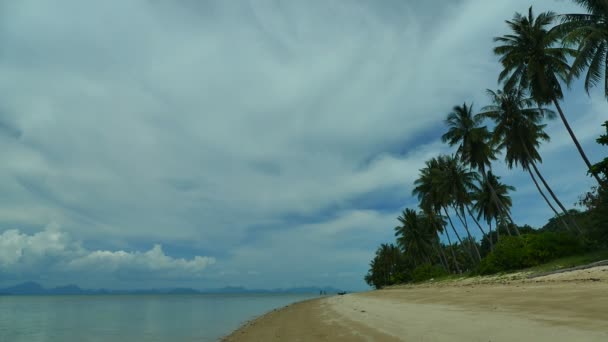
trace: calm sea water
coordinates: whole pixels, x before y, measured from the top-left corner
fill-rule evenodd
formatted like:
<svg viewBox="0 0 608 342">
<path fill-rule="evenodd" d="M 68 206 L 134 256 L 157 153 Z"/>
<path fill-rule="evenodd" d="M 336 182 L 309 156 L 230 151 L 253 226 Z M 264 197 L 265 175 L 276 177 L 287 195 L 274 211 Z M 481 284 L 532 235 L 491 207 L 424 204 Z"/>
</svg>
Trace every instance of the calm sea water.
<svg viewBox="0 0 608 342">
<path fill-rule="evenodd" d="M 248 295 L 157 295 L 49 296 L 0 296 L 0 341 L 5 342 L 45 342 L 130 341 L 169 341 L 173 342 L 190 341 L 214 341 L 236 329 L 244 322 L 273 309 L 295 302 L 315 297 L 315 295 Z"/>
</svg>

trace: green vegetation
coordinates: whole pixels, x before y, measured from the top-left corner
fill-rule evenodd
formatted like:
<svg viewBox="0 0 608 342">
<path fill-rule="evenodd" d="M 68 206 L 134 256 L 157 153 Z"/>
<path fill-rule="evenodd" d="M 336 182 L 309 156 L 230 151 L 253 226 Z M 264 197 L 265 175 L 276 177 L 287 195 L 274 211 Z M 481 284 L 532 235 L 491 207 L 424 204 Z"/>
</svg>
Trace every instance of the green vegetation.
<svg viewBox="0 0 608 342">
<path fill-rule="evenodd" d="M 526 268 L 539 265 L 558 258 L 568 256 L 574 255 L 583 251 L 584 247 L 578 238 L 567 233 L 543 232 L 541 233 L 526 234 L 521 237 L 506 237 L 497 245 L 495 249 L 484 258 L 475 271 L 480 274 L 490 274 Z"/>
<path fill-rule="evenodd" d="M 419 209 L 406 208 L 398 219 L 400 225 L 395 228 L 396 244 L 384 244 L 378 248 L 365 279 L 369 285 L 378 288 L 394 284 L 467 274 L 490 274 L 524 269 L 539 271 L 572 266 L 608 257 L 608 157 L 595 164 L 590 163 L 560 105 L 565 96 L 564 90 L 577 78 L 582 77 L 587 91 L 603 81 L 605 95 L 608 99 L 608 10 L 602 1 L 573 0 L 585 9 L 587 13 L 558 15 L 552 12 L 545 12 L 535 16 L 531 6 L 525 15 L 517 13 L 507 23 L 509 33 L 493 39 L 498 45 L 493 49 L 503 68 L 498 77 L 499 90 L 487 90 L 490 103 L 475 114 L 473 106 L 466 103 L 454 107 L 445 120 L 447 131 L 442 137 L 443 142 L 457 148 L 455 154 L 438 156 L 428 160 L 414 183 L 413 193 L 419 200 Z M 559 116 L 596 185 L 580 198 L 579 204 L 584 210 L 566 209 L 538 168 L 543 162 L 539 147 L 550 139 L 545 130 L 547 120 L 553 120 Z M 544 201 L 555 214 L 541 229 L 516 224 L 509 213 L 513 205 L 510 194 L 517 189 L 501 182 L 501 177 L 492 172 L 492 164 L 498 160 L 500 154 L 508 168 L 520 168 L 527 173 Z M 608 121 L 603 124 L 607 132 L 596 140 L 600 144 L 608 147 Z M 473 236 L 473 231 L 480 231 L 482 238 L 478 243 Z M 464 228 L 464 237 L 456 228 L 456 224 Z M 554 106 L 557 113 L 545 106 Z"/>
</svg>

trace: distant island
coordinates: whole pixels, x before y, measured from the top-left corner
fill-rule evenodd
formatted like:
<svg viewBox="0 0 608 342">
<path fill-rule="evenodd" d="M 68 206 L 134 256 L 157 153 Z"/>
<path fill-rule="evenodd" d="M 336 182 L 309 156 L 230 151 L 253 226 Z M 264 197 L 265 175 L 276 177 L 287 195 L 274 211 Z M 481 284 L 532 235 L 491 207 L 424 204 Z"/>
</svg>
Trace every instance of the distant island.
<svg viewBox="0 0 608 342">
<path fill-rule="evenodd" d="M 161 294 L 165 295 L 178 294 L 314 294 L 322 292 L 326 294 L 336 294 L 345 291 L 331 287 L 304 287 L 268 289 L 248 289 L 244 287 L 235 287 L 231 286 L 220 288 L 199 290 L 191 288 L 172 288 L 150 289 L 117 290 L 109 289 L 84 289 L 74 284 L 49 288 L 45 288 L 41 284 L 34 282 L 26 282 L 4 288 L 0 288 L 0 295 L 103 295 L 126 294 L 134 295 L 141 294 Z"/>
</svg>

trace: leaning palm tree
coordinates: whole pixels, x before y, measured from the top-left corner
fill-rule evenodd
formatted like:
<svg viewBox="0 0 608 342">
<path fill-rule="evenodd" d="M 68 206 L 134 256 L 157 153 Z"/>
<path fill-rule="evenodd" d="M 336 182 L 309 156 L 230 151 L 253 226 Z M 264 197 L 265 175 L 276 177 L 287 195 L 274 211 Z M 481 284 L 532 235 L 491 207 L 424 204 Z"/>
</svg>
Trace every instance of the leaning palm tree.
<svg viewBox="0 0 608 342">
<path fill-rule="evenodd" d="M 365 281 L 376 288 L 379 289 L 385 286 L 393 284 L 398 270 L 398 264 L 400 257 L 400 251 L 394 244 L 382 244 L 376 251 L 374 259 L 370 263 L 370 269 L 365 277 Z"/>
<path fill-rule="evenodd" d="M 585 8 L 588 13 L 566 14 L 560 16 L 562 22 L 557 26 L 556 30 L 563 34 L 563 42 L 568 46 L 574 45 L 577 49 L 574 61 L 569 74 L 568 81 L 572 81 L 574 77 L 579 77 L 585 74 L 584 84 L 585 90 L 589 93 L 591 88 L 596 86 L 601 82 L 604 88 L 604 94 L 608 99 L 608 59 L 606 58 L 608 53 L 608 2 L 600 0 L 575 0 L 573 1 Z"/>
<path fill-rule="evenodd" d="M 446 263 L 446 270 L 450 271 L 449 270 L 447 258 L 444 254 L 443 248 L 440 242 L 441 238 L 440 239 L 441 234 L 445 234 L 448 241 L 448 246 L 452 246 L 451 238 L 448 232 L 445 228 L 447 224 L 446 220 L 444 218 L 440 213 L 440 209 L 433 209 L 431 206 L 430 201 L 424 200 L 420 202 L 420 207 L 422 211 L 420 215 L 423 215 L 429 226 L 433 228 L 437 237 L 437 247 L 441 255 L 444 259 Z M 462 273 L 453 248 L 450 248 L 452 256 L 454 267 L 458 273 Z M 429 196 L 426 196 L 427 199 L 429 198 Z"/>
<path fill-rule="evenodd" d="M 420 174 L 414 183 L 415 186 L 412 192 L 413 195 L 417 196 L 421 207 L 425 211 L 440 216 L 442 211 L 447 219 L 451 228 L 459 243 L 463 246 L 463 241 L 455 227 L 447 209 L 450 204 L 450 198 L 443 193 L 441 193 L 436 185 L 438 177 L 441 177 L 441 164 L 438 158 L 433 158 L 425 162 L 425 167 L 420 170 Z M 471 250 L 466 250 L 472 260 L 475 260 Z M 457 264 L 456 257 L 452 248 L 452 254 L 455 264 Z M 446 235 L 449 240 L 449 235 L 446 230 Z"/>
<path fill-rule="evenodd" d="M 435 237 L 434 231 L 420 215 L 414 210 L 406 208 L 398 218 L 400 225 L 394 228 L 397 239 L 397 244 L 403 252 L 409 255 L 414 261 L 416 266 L 423 263 L 433 263 L 430 256 L 433 248 L 433 241 Z"/>
<path fill-rule="evenodd" d="M 482 218 L 488 223 L 490 231 L 490 235 L 492 235 L 492 221 L 496 221 L 496 233 L 497 241 L 500 241 L 499 225 L 499 221 L 503 216 L 503 209 L 509 210 L 512 205 L 512 200 L 508 193 L 515 190 L 515 188 L 500 182 L 500 177 L 495 176 L 490 170 L 487 175 L 487 181 L 480 184 L 477 192 L 472 195 L 475 201 L 474 210 L 478 213 L 477 218 L 480 219 Z M 498 197 L 503 206 L 502 208 L 498 206 L 496 201 L 494 200 L 494 196 Z M 490 242 L 492 248 L 493 241 L 491 237 Z"/>
<path fill-rule="evenodd" d="M 457 154 L 464 159 L 471 151 L 470 147 L 473 130 L 480 127 L 481 122 L 480 118 L 473 115 L 473 106 L 469 105 L 465 102 L 462 106 L 455 106 L 447 116 L 445 122 L 448 127 L 448 131 L 442 136 L 442 141 L 448 143 L 451 147 L 459 143 Z"/>
<path fill-rule="evenodd" d="M 485 126 L 482 127 L 483 117 L 479 115 L 473 115 L 473 108 L 465 103 L 461 106 L 455 106 L 452 112 L 449 113 L 445 121 L 449 131 L 442 136 L 442 142 L 447 142 L 450 146 L 459 145 L 457 152 L 461 160 L 472 168 L 478 170 L 482 176 L 485 184 L 487 181 L 487 170 L 491 170 L 491 162 L 496 159 L 496 150 L 491 141 L 491 134 Z M 488 184 L 490 188 L 493 199 L 502 210 L 503 206 L 499 198 L 495 195 L 491 184 Z M 509 219 L 513 224 L 513 221 L 507 209 L 505 213 Z"/>
<path fill-rule="evenodd" d="M 544 12 L 535 17 L 530 6 L 527 17 L 517 12 L 512 20 L 506 22 L 513 33 L 494 38 L 495 42 L 502 44 L 494 48 L 494 53 L 499 56 L 504 69 L 499 76 L 499 81 L 504 83 L 506 89 L 520 89 L 529 91 L 530 95 L 539 106 L 554 103 L 561 119 L 587 167 L 601 186 L 602 182 L 597 174 L 592 172 L 592 166 L 563 112 L 559 102 L 564 98 L 560 80 L 567 81 L 571 70 L 567 60 L 569 56 L 574 56 L 577 51 L 561 46 L 561 30 L 548 28 L 557 20 L 557 15 L 552 12 Z"/>
<path fill-rule="evenodd" d="M 554 115 L 551 111 L 534 106 L 534 100 L 525 96 L 521 90 L 511 89 L 505 89 L 505 91 L 497 91 L 487 90 L 493 104 L 485 107 L 481 116 L 493 120 L 495 124 L 494 133 L 494 139 L 500 150 L 506 150 L 505 161 L 509 168 L 520 165 L 523 169 L 529 173 L 539 192 L 556 215 L 560 216 L 539 186 L 533 174 L 532 169 L 541 180 L 553 198 L 566 215 L 566 210 L 540 172 L 536 164 L 543 161 L 537 149 L 543 141 L 548 141 L 549 137 L 544 131 L 545 125 L 541 124 L 543 116 L 551 117 Z M 569 228 L 568 224 L 562 219 L 562 223 Z"/>
<path fill-rule="evenodd" d="M 469 205 L 471 204 L 470 191 L 474 188 L 474 184 L 477 178 L 477 173 L 467 170 L 457 157 L 453 155 L 449 156 L 439 156 L 440 166 L 435 178 L 434 177 L 435 185 L 440 193 L 444 195 L 445 201 L 449 201 L 468 235 L 469 241 L 475 241 L 469 229 L 465 213 L 465 208 L 470 210 Z M 482 259 L 476 244 L 473 243 L 472 246 L 479 262 Z M 482 233 L 482 237 L 486 235 L 480 225 L 478 226 Z"/>
<path fill-rule="evenodd" d="M 418 215 L 434 236 L 432 243 L 433 247 L 437 253 L 438 256 L 446 271 L 450 272 L 449 263 L 445 255 L 443 247 L 441 243 L 441 239 L 440 235 L 445 232 L 446 221 L 441 216 L 434 213 L 423 210 L 421 210 Z M 460 274 L 459 265 L 455 264 L 455 267 Z M 448 234 L 448 241 L 451 245 L 451 242 Z"/>
</svg>

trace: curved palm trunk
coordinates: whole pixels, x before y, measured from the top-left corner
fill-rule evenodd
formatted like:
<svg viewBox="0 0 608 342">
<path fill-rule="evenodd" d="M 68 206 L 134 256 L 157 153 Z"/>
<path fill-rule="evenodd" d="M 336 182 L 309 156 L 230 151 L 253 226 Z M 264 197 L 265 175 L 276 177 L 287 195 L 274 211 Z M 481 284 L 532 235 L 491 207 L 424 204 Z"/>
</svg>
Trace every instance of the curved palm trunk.
<svg viewBox="0 0 608 342">
<path fill-rule="evenodd" d="M 553 102 L 555 106 L 558 111 L 559 115 L 576 147 L 578 151 L 585 163 L 587 167 L 589 172 L 596 180 L 600 186 L 604 188 L 608 188 L 608 187 L 600 178 L 597 173 L 593 171 L 592 165 L 586 155 L 573 131 L 568 122 L 562 110 L 558 100 L 554 98 Z"/>
<path fill-rule="evenodd" d="M 466 208 L 469 215 L 473 220 L 476 224 L 476 225 L 482 233 L 482 236 L 489 242 L 491 249 L 492 251 L 493 249 L 491 238 L 483 229 L 477 219 L 474 217 L 472 212 L 469 206 L 467 205 L 466 204 Z"/>
<path fill-rule="evenodd" d="M 452 247 L 452 245 L 450 237 L 448 231 L 446 230 L 445 232 L 451 252 L 455 268 L 460 275 L 462 272 L 459 266 L 454 250 Z"/>
<path fill-rule="evenodd" d="M 487 177 L 487 173 L 484 166 L 483 168 L 482 166 L 481 171 L 484 182 L 488 185 L 491 191 L 491 195 L 500 212 L 506 215 L 510 222 L 513 226 L 517 235 L 517 236 L 521 236 L 520 232 L 513 220 L 508 209 L 502 202 L 498 196 L 493 186 L 489 181 Z M 497 230 L 498 232 L 498 227 Z M 510 235 L 510 230 L 509 233 Z"/>
<path fill-rule="evenodd" d="M 450 273 L 451 271 L 448 264 L 447 260 L 441 246 L 439 242 L 439 235 L 437 235 L 438 240 L 436 241 L 435 242 L 433 245 L 435 249 L 438 254 L 439 259 L 442 265 L 447 272 Z"/>
<path fill-rule="evenodd" d="M 491 238 L 490 241 L 493 245 L 492 227 L 492 222 L 490 218 L 490 222 L 488 222 L 490 234 Z M 498 230 L 496 230 L 497 236 L 497 242 L 499 242 L 498 234 Z"/>
<path fill-rule="evenodd" d="M 450 217 L 446 208 L 447 207 L 443 207 L 444 211 L 452 229 L 454 232 L 461 246 L 464 246 L 463 242 L 458 233 Z M 475 260 L 475 259 L 471 250 L 470 249 L 466 249 L 468 253 L 471 258 L 471 260 Z"/>
<path fill-rule="evenodd" d="M 506 229 L 508 236 L 513 236 L 512 231 L 511 233 L 510 227 L 507 221 L 507 224 L 504 226 Z M 500 217 L 504 220 L 504 216 Z M 497 225 L 498 227 L 498 223 L 497 221 Z"/>
<path fill-rule="evenodd" d="M 468 228 L 468 225 L 466 221 L 466 216 L 463 220 L 464 214 L 464 209 L 462 212 L 462 217 L 460 214 L 456 208 L 455 207 L 456 214 L 459 219 L 463 225 L 467 233 L 469 240 L 469 245 L 473 244 L 472 245 L 477 257 L 477 261 L 481 261 L 481 256 L 473 237 L 470 232 Z"/>
<path fill-rule="evenodd" d="M 542 190 L 532 172 L 529 167 L 524 168 L 527 170 L 535 185 L 537 189 L 548 205 L 552 210 L 554 212 L 555 216 L 559 218 L 559 219 L 567 230 L 571 230 L 567 223 L 563 220 L 563 218 L 557 211 L 548 199 Z"/>
<path fill-rule="evenodd" d="M 531 161 L 531 164 L 534 169 L 535 172 L 550 194 L 551 196 L 560 208 L 564 214 L 570 221 L 580 234 L 581 230 L 576 221 L 572 219 L 567 210 L 560 201 L 555 194 L 552 189 L 548 184 L 538 169 L 534 161 Z"/>
<path fill-rule="evenodd" d="M 489 234 L 490 250 L 492 252 L 494 248 L 493 242 L 492 227 L 491 223 L 492 222 L 488 223 L 489 230 Z"/>
</svg>

